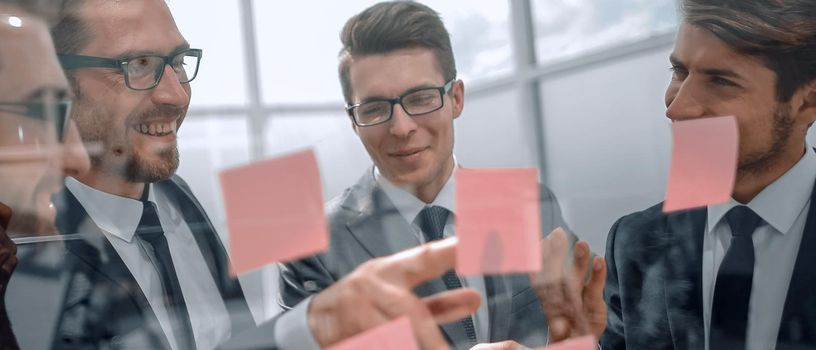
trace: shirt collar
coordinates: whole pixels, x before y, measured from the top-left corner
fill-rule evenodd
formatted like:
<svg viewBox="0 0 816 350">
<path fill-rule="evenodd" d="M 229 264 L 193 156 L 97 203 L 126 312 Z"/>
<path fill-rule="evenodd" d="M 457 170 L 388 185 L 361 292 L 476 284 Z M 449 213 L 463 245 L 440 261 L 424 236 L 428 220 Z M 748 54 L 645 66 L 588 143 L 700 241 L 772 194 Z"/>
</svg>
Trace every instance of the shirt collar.
<svg viewBox="0 0 816 350">
<path fill-rule="evenodd" d="M 752 200 L 746 205 L 758 214 L 761 218 L 775 229 L 783 234 L 788 232 L 801 212 L 809 202 L 816 178 L 816 152 L 806 143 L 806 150 L 804 155 L 796 165 L 764 189 Z M 723 218 L 730 209 L 741 204 L 732 198 L 727 203 L 708 206 L 708 219 L 707 226 L 708 232 L 712 232 L 716 226 Z"/>
<path fill-rule="evenodd" d="M 129 243 L 131 242 L 142 215 L 143 205 L 141 201 L 115 195 L 104 192 L 88 186 L 73 178 L 67 177 L 65 182 L 66 186 L 82 205 L 91 219 L 104 231 Z M 148 200 L 156 204 L 155 190 L 151 187 L 149 191 Z"/>
<path fill-rule="evenodd" d="M 439 206 L 448 210 L 452 213 L 455 213 L 455 183 L 454 178 L 458 167 L 458 163 L 454 155 L 454 165 L 452 173 L 441 190 L 432 203 L 428 204 L 419 199 L 410 192 L 394 184 L 380 173 L 377 167 L 374 165 L 373 174 L 375 180 L 403 217 L 409 222 L 413 222 L 422 210 L 427 206 Z"/>
</svg>

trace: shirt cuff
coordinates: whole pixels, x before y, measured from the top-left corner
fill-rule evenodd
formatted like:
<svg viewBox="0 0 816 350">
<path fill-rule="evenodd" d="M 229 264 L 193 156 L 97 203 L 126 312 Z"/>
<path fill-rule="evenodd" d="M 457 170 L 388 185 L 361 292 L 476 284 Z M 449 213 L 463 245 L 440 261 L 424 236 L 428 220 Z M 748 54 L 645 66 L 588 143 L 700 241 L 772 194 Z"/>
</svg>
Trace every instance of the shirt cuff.
<svg viewBox="0 0 816 350">
<path fill-rule="evenodd" d="M 276 323 L 274 331 L 276 342 L 278 346 L 281 350 L 299 349 L 308 350 L 321 350 L 312 333 L 308 323 L 308 310 L 312 297 L 310 297 L 297 304 L 295 307 L 281 315 Z"/>
</svg>

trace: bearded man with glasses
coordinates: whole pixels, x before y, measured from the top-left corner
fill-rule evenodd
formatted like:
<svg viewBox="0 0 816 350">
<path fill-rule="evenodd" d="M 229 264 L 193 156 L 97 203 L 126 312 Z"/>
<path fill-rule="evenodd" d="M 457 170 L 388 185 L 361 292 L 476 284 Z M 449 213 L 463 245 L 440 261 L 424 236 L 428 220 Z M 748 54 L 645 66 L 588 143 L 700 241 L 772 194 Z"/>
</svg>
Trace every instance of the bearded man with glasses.
<svg viewBox="0 0 816 350">
<path fill-rule="evenodd" d="M 254 323 L 238 281 L 229 275 L 227 255 L 207 215 L 185 182 L 174 174 L 178 166 L 177 131 L 185 118 L 191 96 L 190 82 L 197 76 L 202 50 L 191 48 L 179 31 L 164 0 L 67 0 L 51 32 L 59 61 L 76 97 L 71 115 L 84 142 L 96 148 L 90 155 L 91 170 L 66 180 L 66 188 L 56 199 L 57 225 L 61 233 L 76 238 L 65 242 L 72 273 L 57 326 L 54 347 L 111 347 L 167 349 L 213 349 L 238 331 L 253 327 Z"/>
</svg>

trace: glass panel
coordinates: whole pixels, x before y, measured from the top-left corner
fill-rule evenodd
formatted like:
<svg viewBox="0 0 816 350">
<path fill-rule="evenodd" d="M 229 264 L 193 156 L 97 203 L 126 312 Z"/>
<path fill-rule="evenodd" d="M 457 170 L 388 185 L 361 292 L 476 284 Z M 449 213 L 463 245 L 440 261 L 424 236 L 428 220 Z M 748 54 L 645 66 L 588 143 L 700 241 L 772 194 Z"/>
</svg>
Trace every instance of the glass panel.
<svg viewBox="0 0 816 350">
<path fill-rule="evenodd" d="M 192 95 L 191 108 L 230 105 L 245 105 L 248 101 L 244 44 L 242 37 L 239 6 L 239 1 L 216 1 L 202 6 L 202 2 L 195 0 L 176 0 L 167 2 L 173 14 L 178 27 L 192 47 L 204 49 L 198 77 L 192 83 Z"/>
<path fill-rule="evenodd" d="M 352 128 L 350 119 L 339 109 L 338 113 L 277 115 L 273 118 L 269 119 L 265 136 L 266 151 L 269 157 L 307 148 L 314 148 L 322 176 L 324 198 L 328 200 L 339 194 L 346 188 L 354 184 L 363 173 L 371 164 L 367 153 Z"/>
<path fill-rule="evenodd" d="M 266 103 L 307 103 L 341 101 L 342 96 L 337 76 L 337 55 L 340 49 L 339 34 L 344 24 L 350 17 L 377 2 L 368 0 L 352 0 L 341 2 L 322 2 L 320 11 L 314 11 L 315 3 L 303 2 L 291 2 L 282 7 L 280 2 L 266 1 L 255 1 L 254 5 L 263 97 Z M 449 1 L 422 1 L 440 13 L 451 36 L 460 77 L 469 81 L 505 74 L 512 70 L 512 52 L 508 22 L 509 10 L 507 2 L 490 0 L 468 1 L 463 0 Z M 303 16 L 292 16 L 293 13 L 309 14 L 306 21 Z M 279 35 L 282 33 L 297 33 L 297 35 Z"/>
<path fill-rule="evenodd" d="M 544 138 L 546 142 L 548 183 L 558 196 L 567 220 L 578 235 L 589 242 L 594 252 L 603 252 L 607 233 L 614 221 L 623 215 L 649 207 L 661 201 L 664 193 L 670 158 L 671 140 L 669 121 L 665 116 L 664 92 L 671 75 L 666 68 L 670 47 L 655 52 L 603 64 L 548 80 L 541 85 L 541 97 L 544 102 Z"/>
<path fill-rule="evenodd" d="M 523 114 L 517 89 L 512 88 L 490 92 L 490 94 L 468 95 L 463 113 L 455 122 L 456 133 L 455 152 L 458 161 L 465 167 L 534 167 L 538 166 L 533 119 Z"/>
<path fill-rule="evenodd" d="M 533 6 L 536 38 L 537 56 L 540 63 L 544 63 L 576 56 L 591 50 L 648 37 L 655 34 L 673 30 L 677 24 L 677 15 L 676 2 L 672 0 L 620 0 L 616 1 L 600 0 L 533 0 Z"/>
</svg>

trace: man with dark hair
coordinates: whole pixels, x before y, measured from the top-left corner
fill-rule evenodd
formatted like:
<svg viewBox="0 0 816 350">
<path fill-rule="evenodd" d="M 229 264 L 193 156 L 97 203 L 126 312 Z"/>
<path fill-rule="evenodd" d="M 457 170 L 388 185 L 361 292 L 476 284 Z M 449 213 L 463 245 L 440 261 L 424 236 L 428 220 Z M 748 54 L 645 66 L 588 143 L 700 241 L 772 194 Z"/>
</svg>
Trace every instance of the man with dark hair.
<svg viewBox="0 0 816 350">
<path fill-rule="evenodd" d="M 59 195 L 57 223 L 62 234 L 79 234 L 82 238 L 65 242 L 73 270 L 63 309 L 59 319 L 55 346 L 136 347 L 183 349 L 217 347 L 235 332 L 255 326 L 238 281 L 229 275 L 227 255 L 208 217 L 186 183 L 174 174 L 179 162 L 176 132 L 185 118 L 191 95 L 190 82 L 196 77 L 202 51 L 191 47 L 180 33 L 165 2 L 161 0 L 69 0 L 52 31 L 58 56 L 76 96 L 72 114 L 84 142 L 97 148 L 90 156 L 90 172 L 66 180 L 66 189 Z"/>
<path fill-rule="evenodd" d="M 812 292 L 816 275 L 816 216 L 815 204 L 816 154 L 806 141 L 807 131 L 816 118 L 816 17 L 816 2 L 808 0 L 738 1 L 684 0 L 682 6 L 683 19 L 670 60 L 673 73 L 666 93 L 667 117 L 673 121 L 719 116 L 735 116 L 739 126 L 739 150 L 737 176 L 730 202 L 664 215 L 659 205 L 622 218 L 612 226 L 607 245 L 608 277 L 605 298 L 610 310 L 607 330 L 601 344 L 608 349 L 799 349 L 816 347 L 816 293 Z"/>
<path fill-rule="evenodd" d="M 374 164 L 355 185 L 326 205 L 332 243 L 328 252 L 283 265 L 281 269 L 281 302 L 284 309 L 293 309 L 282 317 L 302 323 L 311 302 L 310 296 L 330 286 L 368 260 L 454 234 L 454 176 L 457 166 L 453 153 L 454 135 L 453 122 L 462 112 L 464 105 L 464 83 L 456 78 L 456 68 L 449 35 L 437 13 L 424 5 L 409 1 L 377 3 L 349 19 L 341 32 L 342 50 L 340 54 L 339 73 L 351 126 L 362 142 Z M 414 291 L 422 296 L 467 286 L 480 292 L 483 302 L 475 314 L 441 326 L 449 342 L 456 349 L 469 348 L 479 343 L 510 341 L 494 345 L 504 348 L 517 348 L 519 343 L 529 346 L 544 346 L 548 341 L 547 319 L 527 276 L 521 275 L 459 277 L 451 270 L 443 277 L 421 285 Z M 603 261 L 598 257 L 593 261 L 596 273 L 585 294 L 584 305 L 595 311 L 590 334 L 600 335 L 605 325 L 605 307 L 601 301 Z M 553 194 L 542 186 L 542 229 L 548 233 L 558 227 L 566 227 Z M 589 252 L 585 242 L 576 246 L 584 255 L 578 254 L 588 266 Z M 286 338 L 308 344 L 302 335 L 295 334 Z M 562 336 L 550 336 L 550 341 L 560 340 Z"/>
</svg>

